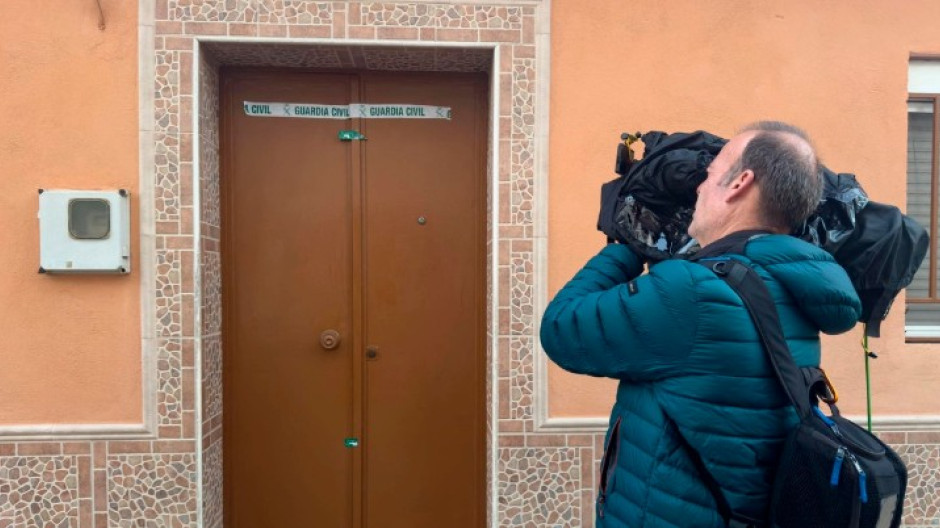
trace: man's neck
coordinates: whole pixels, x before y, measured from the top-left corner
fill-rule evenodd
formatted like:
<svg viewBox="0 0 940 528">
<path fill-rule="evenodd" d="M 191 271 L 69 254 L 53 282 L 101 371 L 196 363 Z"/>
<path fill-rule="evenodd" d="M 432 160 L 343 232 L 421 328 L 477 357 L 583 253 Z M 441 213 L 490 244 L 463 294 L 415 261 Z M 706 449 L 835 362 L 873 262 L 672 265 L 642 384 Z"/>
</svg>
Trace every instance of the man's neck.
<svg viewBox="0 0 940 528">
<path fill-rule="evenodd" d="M 703 247 L 737 232 L 746 231 L 761 231 L 779 234 L 786 234 L 786 231 L 778 228 L 768 227 L 758 220 L 751 217 L 736 221 L 733 219 L 716 231 L 716 233 L 704 240 L 699 240 L 699 244 Z"/>
</svg>

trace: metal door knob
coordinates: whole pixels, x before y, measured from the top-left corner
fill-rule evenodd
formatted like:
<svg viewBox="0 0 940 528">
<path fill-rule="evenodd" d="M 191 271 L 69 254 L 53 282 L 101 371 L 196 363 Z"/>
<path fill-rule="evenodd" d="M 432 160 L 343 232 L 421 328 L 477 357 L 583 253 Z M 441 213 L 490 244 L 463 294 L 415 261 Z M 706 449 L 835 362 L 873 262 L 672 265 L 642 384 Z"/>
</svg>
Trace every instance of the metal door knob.
<svg viewBox="0 0 940 528">
<path fill-rule="evenodd" d="M 327 330 L 322 332 L 320 336 L 320 343 L 322 347 L 326 350 L 332 350 L 338 347 L 341 341 L 339 332 L 332 330 Z"/>
</svg>

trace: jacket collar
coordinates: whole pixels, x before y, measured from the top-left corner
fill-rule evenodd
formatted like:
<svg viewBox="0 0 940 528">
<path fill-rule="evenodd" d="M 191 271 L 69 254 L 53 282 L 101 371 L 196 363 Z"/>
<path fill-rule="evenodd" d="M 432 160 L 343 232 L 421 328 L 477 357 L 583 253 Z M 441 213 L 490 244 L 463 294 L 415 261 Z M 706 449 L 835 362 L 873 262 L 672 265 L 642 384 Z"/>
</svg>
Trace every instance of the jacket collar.
<svg viewBox="0 0 940 528">
<path fill-rule="evenodd" d="M 773 233 L 771 231 L 759 229 L 736 231 L 704 247 L 694 254 L 691 260 L 695 261 L 705 258 L 715 257 L 731 253 L 735 254 L 744 255 L 746 244 L 752 239 Z"/>
</svg>

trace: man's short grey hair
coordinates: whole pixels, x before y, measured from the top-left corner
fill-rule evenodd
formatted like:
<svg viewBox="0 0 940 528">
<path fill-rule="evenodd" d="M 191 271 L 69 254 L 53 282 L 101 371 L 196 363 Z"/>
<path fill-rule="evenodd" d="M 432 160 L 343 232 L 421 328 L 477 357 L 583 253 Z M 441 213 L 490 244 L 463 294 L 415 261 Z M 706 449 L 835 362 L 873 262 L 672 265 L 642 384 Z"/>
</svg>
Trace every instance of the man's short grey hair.
<svg viewBox="0 0 940 528">
<path fill-rule="evenodd" d="M 813 145 L 806 132 L 794 126 L 776 121 L 760 121 L 747 126 L 741 132 L 754 131 L 758 132 L 748 143 L 740 157 L 724 176 L 721 183 L 727 185 L 744 170 L 752 170 L 755 182 L 760 190 L 760 213 L 762 221 L 769 227 L 797 230 L 816 209 L 821 198 L 823 185 L 820 166 Z"/>
</svg>

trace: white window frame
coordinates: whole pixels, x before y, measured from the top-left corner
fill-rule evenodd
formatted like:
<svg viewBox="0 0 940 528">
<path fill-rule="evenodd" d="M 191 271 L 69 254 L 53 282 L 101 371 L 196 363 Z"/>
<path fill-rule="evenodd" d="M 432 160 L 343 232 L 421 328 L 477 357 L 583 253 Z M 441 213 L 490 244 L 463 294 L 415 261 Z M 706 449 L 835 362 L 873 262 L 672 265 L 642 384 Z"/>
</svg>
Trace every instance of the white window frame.
<svg viewBox="0 0 940 528">
<path fill-rule="evenodd" d="M 933 104 L 932 112 L 934 117 L 933 146 L 933 155 L 930 198 L 932 201 L 940 199 L 937 192 L 938 180 L 936 172 L 940 169 L 938 160 L 940 145 L 940 89 L 940 60 L 926 60 L 912 59 L 909 64 L 908 91 L 909 95 L 908 112 L 915 111 L 917 107 L 927 104 Z M 905 323 L 905 338 L 916 340 L 931 340 L 940 339 L 940 321 L 935 325 L 926 325 L 920 324 L 912 325 Z M 932 211 L 930 225 L 925 226 L 931 234 L 931 242 L 940 241 L 940 224 Z M 931 266 L 931 262 L 936 259 L 936 249 L 932 243 L 923 266 Z M 938 264 L 934 263 L 935 269 L 928 279 L 933 289 L 936 280 L 935 274 L 940 272 L 935 268 Z M 931 210 L 935 212 L 938 205 L 934 205 Z M 935 296 L 940 296 L 940 292 L 936 292 Z M 909 298 L 907 306 L 911 305 Z"/>
</svg>

